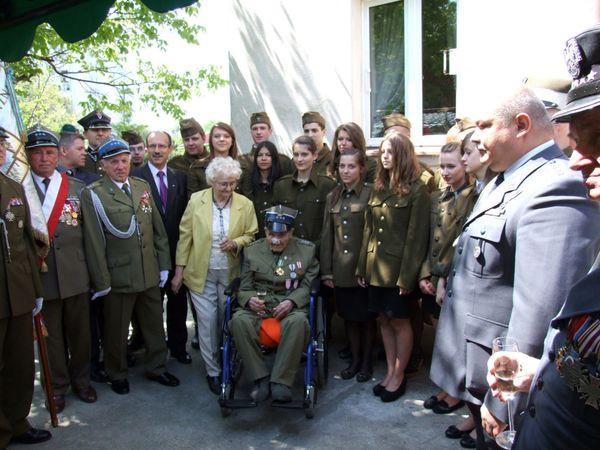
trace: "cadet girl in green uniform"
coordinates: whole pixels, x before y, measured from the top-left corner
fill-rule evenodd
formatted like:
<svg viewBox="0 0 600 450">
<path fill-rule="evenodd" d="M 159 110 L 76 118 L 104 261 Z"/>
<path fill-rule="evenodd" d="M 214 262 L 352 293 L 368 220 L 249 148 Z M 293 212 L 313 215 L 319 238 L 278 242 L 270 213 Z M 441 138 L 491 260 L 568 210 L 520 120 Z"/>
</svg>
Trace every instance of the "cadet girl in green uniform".
<svg viewBox="0 0 600 450">
<path fill-rule="evenodd" d="M 188 179 L 188 196 L 196 192 L 210 187 L 207 182 L 205 172 L 208 165 L 215 157 L 225 157 L 229 156 L 236 160 L 238 159 L 238 149 L 234 129 L 229 125 L 223 122 L 219 122 L 211 128 L 209 135 L 209 147 L 210 151 L 208 157 L 193 162 L 189 168 Z"/>
<path fill-rule="evenodd" d="M 242 173 L 241 188 L 242 194 L 253 201 L 254 206 L 258 221 L 259 230 L 256 238 L 261 238 L 265 236 L 264 227 L 264 211 L 273 206 L 273 188 L 274 184 L 282 175 L 282 170 L 280 156 L 275 145 L 269 141 L 264 141 L 256 144 L 256 150 L 252 158 L 252 165 Z"/>
<path fill-rule="evenodd" d="M 360 126 L 353 122 L 349 122 L 339 126 L 336 130 L 334 134 L 332 150 L 332 157 L 328 167 L 328 174 L 339 181 L 340 177 L 337 169 L 339 164 L 340 156 L 350 150 L 355 149 L 366 155 L 366 144 L 363 131 Z M 366 162 L 364 178 L 366 182 L 372 183 L 374 182 L 377 163 L 377 159 L 370 158 L 366 158 Z"/>
<path fill-rule="evenodd" d="M 420 168 L 412 143 L 404 135 L 394 132 L 385 136 L 381 145 L 381 158 L 378 164 L 374 188 L 366 211 L 364 235 L 357 270 L 360 286 L 369 286 L 369 308 L 378 313 L 387 362 L 387 373 L 383 380 L 374 387 L 374 393 L 385 402 L 394 401 L 404 394 L 406 387 L 405 369 L 410 357 L 413 341 L 413 334 L 409 318 L 411 306 L 418 298 L 418 275 L 427 251 L 429 224 L 429 194 L 427 188 L 419 178 Z"/>
<path fill-rule="evenodd" d="M 351 365 L 340 373 L 343 380 L 355 377 L 358 382 L 366 382 L 372 378 L 372 350 L 376 332 L 375 321 L 376 314 L 368 310 L 368 289 L 359 286 L 355 275 L 356 265 L 361 247 L 365 222 L 364 215 L 373 185 L 364 181 L 366 169 L 366 154 L 352 147 L 340 156 L 338 169 L 341 182 L 327 197 L 321 249 L 321 278 L 324 285 L 334 290 L 338 314 L 344 319 L 352 357 Z"/>
<path fill-rule="evenodd" d="M 325 175 L 318 174 L 314 169 L 314 163 L 318 154 L 314 140 L 307 136 L 300 136 L 293 142 L 293 161 L 296 169 L 293 174 L 283 176 L 276 182 L 274 187 L 273 204 L 280 204 L 298 211 L 294 232 L 294 236 L 314 242 L 319 247 L 323 221 L 326 196 L 335 187 L 335 181 Z"/>
</svg>

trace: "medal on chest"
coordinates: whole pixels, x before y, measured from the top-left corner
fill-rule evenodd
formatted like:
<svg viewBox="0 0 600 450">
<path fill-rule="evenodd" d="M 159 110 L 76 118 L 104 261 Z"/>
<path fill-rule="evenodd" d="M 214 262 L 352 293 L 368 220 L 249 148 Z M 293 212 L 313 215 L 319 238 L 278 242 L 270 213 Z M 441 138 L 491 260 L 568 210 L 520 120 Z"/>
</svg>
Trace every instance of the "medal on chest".
<svg viewBox="0 0 600 450">
<path fill-rule="evenodd" d="M 141 196 L 140 203 L 140 207 L 143 213 L 150 213 L 152 212 L 152 208 L 150 200 L 151 195 L 149 191 L 144 191 L 143 195 Z"/>
</svg>

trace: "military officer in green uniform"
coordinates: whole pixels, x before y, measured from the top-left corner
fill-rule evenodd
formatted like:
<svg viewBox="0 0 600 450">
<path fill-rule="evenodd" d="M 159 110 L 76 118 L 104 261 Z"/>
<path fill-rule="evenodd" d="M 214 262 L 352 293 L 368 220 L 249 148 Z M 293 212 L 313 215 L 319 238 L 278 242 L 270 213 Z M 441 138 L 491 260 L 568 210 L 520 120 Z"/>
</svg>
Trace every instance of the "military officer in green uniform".
<svg viewBox="0 0 600 450">
<path fill-rule="evenodd" d="M 315 161 L 318 157 L 318 153 L 314 140 L 305 135 L 297 138 L 293 145 L 293 160 L 296 167 L 294 173 L 281 177 L 274 185 L 273 204 L 280 204 L 298 211 L 298 215 L 294 229 L 294 236 L 314 242 L 318 250 L 323 224 L 325 203 L 327 194 L 335 187 L 336 182 L 328 176 L 318 173 Z"/>
<path fill-rule="evenodd" d="M 168 165 L 172 169 L 181 171 L 188 175 L 189 169 L 192 163 L 208 156 L 208 152 L 205 147 L 206 139 L 206 134 L 202 126 L 193 118 L 180 120 L 180 131 L 184 147 L 184 154 L 173 157 L 169 160 Z"/>
<path fill-rule="evenodd" d="M 244 174 L 247 172 L 252 170 L 254 156 L 257 150 L 256 144 L 261 142 L 268 141 L 272 134 L 272 124 L 267 112 L 256 112 L 251 114 L 250 121 L 250 128 L 253 141 L 252 147 L 248 153 L 240 156 L 239 160 Z M 282 174 L 289 174 L 293 172 L 294 168 L 292 161 L 288 156 L 282 153 L 278 153 Z"/>
<path fill-rule="evenodd" d="M 96 391 L 90 385 L 90 357 L 89 276 L 84 251 L 80 192 L 85 186 L 84 182 L 57 172 L 59 138 L 39 124 L 29 129 L 25 146 L 35 188 L 39 198 L 50 238 L 50 250 L 43 263 L 41 276 L 45 301 L 42 310 L 48 331 L 47 344 L 55 402 L 59 413 L 65 408 L 65 395 L 70 386 L 78 397 L 85 402 L 92 403 L 97 399 Z"/>
<path fill-rule="evenodd" d="M 90 273 L 94 302 L 104 295 L 105 343 L 105 367 L 111 380 L 112 390 L 119 394 L 128 394 L 126 352 L 129 323 L 135 308 L 146 347 L 145 362 L 146 378 L 168 386 L 178 386 L 179 380 L 164 369 L 167 353 L 163 323 L 163 310 L 160 289 L 166 282 L 171 264 L 168 241 L 162 220 L 151 194 L 151 188 L 144 180 L 129 176 L 130 158 L 128 144 L 113 136 L 100 145 L 98 154 L 106 174 L 102 179 L 89 185 L 82 193 L 82 214 L 89 219 L 84 222 L 86 256 Z"/>
<path fill-rule="evenodd" d="M 0 381 L 0 448 L 6 448 L 10 442 L 30 444 L 46 441 L 52 437 L 49 431 L 32 428 L 27 419 L 29 414 L 33 395 L 35 373 L 32 316 L 42 309 L 42 288 L 35 252 L 28 205 L 22 186 L 0 172 Z M 0 167 L 5 163 L 8 133 L 0 126 Z"/>
<path fill-rule="evenodd" d="M 84 170 L 93 173 L 101 173 L 100 165 L 98 155 L 98 148 L 101 143 L 110 136 L 112 130 L 111 123 L 111 118 L 102 111 L 98 109 L 81 118 L 78 122 L 84 129 L 84 136 L 88 142 L 87 154 L 86 156 Z"/>
<path fill-rule="evenodd" d="M 269 394 L 269 379 L 273 401 L 291 402 L 291 389 L 303 350 L 306 345 L 309 334 L 307 315 L 311 283 L 319 274 L 319 265 L 315 255 L 315 246 L 310 242 L 293 237 L 294 218 L 298 212 L 279 205 L 270 209 L 265 216 L 265 231 L 267 237 L 254 242 L 246 247 L 241 277 L 241 282 L 238 300 L 241 309 L 235 312 L 230 324 L 237 347 L 245 367 L 255 384 L 250 396 L 256 401 L 265 400 Z M 261 350 L 257 344 L 262 319 L 274 317 L 280 324 L 280 340 L 270 378 Z"/>
<path fill-rule="evenodd" d="M 304 134 L 312 139 L 315 143 L 317 151 L 317 156 L 314 165 L 315 173 L 322 175 L 328 175 L 328 165 L 329 167 L 333 154 L 325 141 L 326 131 L 326 123 L 324 118 L 319 112 L 309 111 L 302 114 L 302 125 Z"/>
</svg>

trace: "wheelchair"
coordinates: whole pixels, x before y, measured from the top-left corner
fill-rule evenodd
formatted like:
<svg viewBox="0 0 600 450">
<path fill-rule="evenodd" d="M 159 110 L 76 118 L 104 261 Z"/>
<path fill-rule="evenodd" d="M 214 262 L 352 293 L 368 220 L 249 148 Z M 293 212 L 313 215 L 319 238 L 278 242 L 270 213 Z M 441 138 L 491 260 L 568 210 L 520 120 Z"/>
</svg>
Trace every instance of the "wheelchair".
<svg viewBox="0 0 600 450">
<path fill-rule="evenodd" d="M 317 388 L 325 387 L 328 377 L 328 357 L 325 308 L 322 300 L 319 296 L 320 280 L 316 278 L 311 285 L 308 316 L 309 326 L 309 340 L 302 359 L 306 361 L 304 368 L 304 389 L 303 399 L 285 403 L 272 402 L 271 406 L 292 409 L 303 409 L 306 417 L 311 420 L 314 416 L 317 399 Z M 243 362 L 238 355 L 232 333 L 229 328 L 229 322 L 237 305 L 237 295 L 241 279 L 237 278 L 225 289 L 226 301 L 222 331 L 222 375 L 221 392 L 218 399 L 222 416 L 226 417 L 230 415 L 233 409 L 249 408 L 256 407 L 257 403 L 250 399 L 235 399 L 236 385 L 241 376 L 243 368 Z"/>
</svg>

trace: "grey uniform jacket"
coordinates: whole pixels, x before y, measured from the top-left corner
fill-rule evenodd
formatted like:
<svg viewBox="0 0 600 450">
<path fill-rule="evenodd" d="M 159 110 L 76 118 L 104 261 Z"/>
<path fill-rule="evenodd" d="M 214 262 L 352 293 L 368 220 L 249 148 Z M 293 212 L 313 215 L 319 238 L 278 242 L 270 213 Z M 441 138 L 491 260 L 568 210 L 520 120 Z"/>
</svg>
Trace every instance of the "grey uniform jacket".
<svg viewBox="0 0 600 450">
<path fill-rule="evenodd" d="M 598 357 L 582 356 L 579 344 L 572 345 L 574 340 L 566 330 L 571 318 L 589 314 L 591 320 L 600 318 L 600 269 L 596 269 L 575 285 L 569 294 L 558 316 L 553 320 L 546 339 L 546 343 L 539 369 L 533 382 L 529 401 L 523 421 L 519 428 L 513 449 L 594 449 L 598 447 L 600 436 L 600 379 L 598 375 Z M 585 338 L 586 348 L 591 349 L 599 345 L 600 337 L 597 333 L 588 333 Z"/>
<path fill-rule="evenodd" d="M 517 340 L 520 351 L 540 358 L 548 325 L 563 303 L 571 286 L 586 274 L 592 264 L 599 242 L 598 223 L 600 219 L 599 204 L 588 199 L 580 174 L 569 170 L 567 160 L 558 147 L 552 145 L 526 162 L 496 188 L 495 180 L 490 181 L 463 227 L 463 231 L 457 242 L 436 338 L 430 376 L 433 381 L 452 395 L 477 404 L 485 403 L 492 413 L 506 423 L 506 405 L 490 397 L 486 380 L 487 362 L 494 337 L 507 335 Z"/>
</svg>

